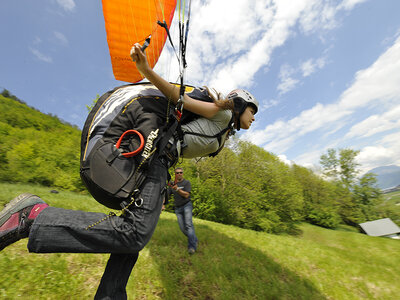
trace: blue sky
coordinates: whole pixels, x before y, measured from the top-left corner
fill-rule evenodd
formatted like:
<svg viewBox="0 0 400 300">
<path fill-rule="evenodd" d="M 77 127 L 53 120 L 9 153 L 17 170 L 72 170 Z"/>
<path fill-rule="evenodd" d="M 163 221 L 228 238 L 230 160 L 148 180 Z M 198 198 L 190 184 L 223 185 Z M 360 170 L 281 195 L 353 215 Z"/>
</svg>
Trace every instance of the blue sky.
<svg viewBox="0 0 400 300">
<path fill-rule="evenodd" d="M 206 85 L 227 93 L 232 89 L 238 87 L 250 90 L 260 102 L 261 108 L 251 130 L 246 132 L 240 131 L 239 136 L 277 155 L 284 161 L 317 168 L 320 156 L 329 148 L 350 148 L 361 151 L 357 159 L 363 171 L 382 165 L 400 165 L 400 41 L 400 0 L 302 0 L 290 1 L 212 0 L 214 1 L 192 1 L 192 14 L 187 53 L 188 59 L 187 82 L 196 85 Z M 0 33 L 2 40 L 0 51 L 0 89 L 5 88 L 28 104 L 45 113 L 51 113 L 70 123 L 82 127 L 87 114 L 86 107 L 96 96 L 124 83 L 113 78 L 100 0 L 75 1 L 71 0 L 2 0 L 0 4 Z M 168 80 L 173 81 L 177 78 L 177 63 L 167 44 L 155 69 Z M 174 23 L 171 29 L 173 37 L 177 38 L 176 27 Z"/>
</svg>

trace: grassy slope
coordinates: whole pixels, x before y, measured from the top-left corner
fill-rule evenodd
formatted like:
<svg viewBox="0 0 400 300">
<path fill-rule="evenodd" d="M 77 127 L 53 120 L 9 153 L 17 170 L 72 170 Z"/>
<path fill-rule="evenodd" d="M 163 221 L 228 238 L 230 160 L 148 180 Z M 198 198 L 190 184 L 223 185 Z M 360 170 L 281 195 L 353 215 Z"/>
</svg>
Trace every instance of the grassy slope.
<svg viewBox="0 0 400 300">
<path fill-rule="evenodd" d="M 393 222 L 400 226 L 400 191 L 397 191 L 386 194 L 383 195 L 385 201 L 380 205 L 380 208 L 383 209 L 390 210 L 392 213 L 388 216 L 390 216 Z"/>
<path fill-rule="evenodd" d="M 299 236 L 279 236 L 252 231 L 196 219 L 195 224 L 200 243 L 198 253 L 190 257 L 186 252 L 186 240 L 180 232 L 174 214 L 163 213 L 153 238 L 142 252 L 128 284 L 129 299 L 395 299 L 400 293 L 400 276 L 398 269 L 400 262 L 400 241 L 366 236 L 358 233 L 328 230 L 306 224 L 302 226 L 303 234 Z M 7 248 L 0 253 L 0 269 L 4 271 L 0 277 L 0 299 L 14 299 L 22 296 L 26 299 L 92 299 L 109 255 L 93 254 L 29 254 L 26 250 L 26 239 Z M 5 184 L 0 183 L 0 205 L 5 203 L 18 194 L 27 191 L 38 194 L 52 205 L 67 208 L 108 212 L 88 196 L 64 192 L 57 194 L 50 194 L 48 188 Z"/>
<path fill-rule="evenodd" d="M 396 207 L 396 209 L 400 210 L 400 191 L 394 191 L 396 192 L 387 193 L 389 194 L 384 194 L 384 198 L 388 204 L 392 205 Z"/>
</svg>

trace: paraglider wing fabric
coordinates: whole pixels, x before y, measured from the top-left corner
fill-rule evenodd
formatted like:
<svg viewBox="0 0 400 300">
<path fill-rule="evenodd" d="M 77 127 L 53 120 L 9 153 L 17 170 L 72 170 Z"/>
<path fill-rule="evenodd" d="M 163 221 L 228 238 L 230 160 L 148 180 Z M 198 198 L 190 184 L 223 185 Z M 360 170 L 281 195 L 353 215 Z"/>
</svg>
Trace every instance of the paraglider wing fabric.
<svg viewBox="0 0 400 300">
<path fill-rule="evenodd" d="M 151 35 L 150 45 L 146 48 L 146 54 L 151 68 L 154 67 L 160 55 L 166 40 L 167 36 L 166 30 L 157 24 L 157 21 L 166 22 L 169 28 L 172 20 L 176 5 L 176 0 L 102 0 L 106 31 L 112 66 L 114 75 L 117 80 L 134 83 L 143 79 L 143 77 L 136 68 L 135 64 L 130 57 L 130 49 L 136 43 L 143 44 L 146 39 Z"/>
</svg>

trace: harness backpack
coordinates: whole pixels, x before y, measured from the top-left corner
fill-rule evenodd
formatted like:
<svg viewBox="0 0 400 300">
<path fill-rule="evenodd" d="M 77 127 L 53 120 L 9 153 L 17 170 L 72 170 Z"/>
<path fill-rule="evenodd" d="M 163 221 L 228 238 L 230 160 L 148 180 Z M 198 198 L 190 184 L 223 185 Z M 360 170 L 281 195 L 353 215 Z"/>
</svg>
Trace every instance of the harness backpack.
<svg viewBox="0 0 400 300">
<path fill-rule="evenodd" d="M 166 157 L 168 161 L 168 167 L 174 164 L 178 158 L 176 150 L 176 142 L 183 139 L 180 124 L 184 124 L 200 116 L 184 110 L 181 122 L 176 118 L 174 105 L 156 88 L 151 84 L 141 83 L 117 87 L 101 96 L 89 114 L 82 130 L 81 145 L 80 173 L 83 181 L 89 191 L 96 200 L 106 206 L 113 209 L 120 209 L 132 201 L 140 200 L 140 186 L 145 180 L 147 171 L 155 159 L 160 156 Z M 191 97 L 199 100 L 211 102 L 212 100 L 205 89 L 190 87 L 186 86 L 186 93 Z"/>
</svg>

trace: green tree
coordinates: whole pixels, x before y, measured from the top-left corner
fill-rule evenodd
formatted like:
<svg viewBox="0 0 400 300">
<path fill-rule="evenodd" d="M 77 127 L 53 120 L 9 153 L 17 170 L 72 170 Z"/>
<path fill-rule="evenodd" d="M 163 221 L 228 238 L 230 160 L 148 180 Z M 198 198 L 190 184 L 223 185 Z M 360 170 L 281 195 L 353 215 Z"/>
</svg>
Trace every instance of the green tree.
<svg viewBox="0 0 400 300">
<path fill-rule="evenodd" d="M 322 155 L 320 161 L 324 171 L 324 175 L 328 177 L 332 183 L 336 184 L 335 194 L 338 211 L 341 216 L 342 220 L 346 223 L 354 226 L 362 222 L 373 219 L 378 215 L 376 207 L 380 200 L 380 194 L 379 190 L 376 186 L 376 178 L 370 174 L 365 175 L 357 180 L 357 174 L 359 173 L 358 164 L 355 159 L 359 152 L 351 149 L 340 149 L 338 153 L 335 149 L 328 149 L 327 154 Z"/>
<path fill-rule="evenodd" d="M 227 224 L 235 224 L 237 215 L 235 202 L 238 197 L 238 192 L 239 188 L 234 184 L 238 182 L 237 174 L 233 171 L 238 168 L 238 160 L 236 154 L 230 149 L 224 148 L 217 157 L 209 158 L 205 158 L 196 163 L 196 182 L 198 183 L 199 193 L 196 197 L 198 196 L 198 200 L 197 204 L 201 205 L 202 211 L 195 209 L 197 216 L 210 220 L 216 221 Z"/>
<path fill-rule="evenodd" d="M 321 155 L 320 159 L 320 163 L 323 168 L 323 174 L 330 179 L 335 180 L 339 179 L 339 162 L 337 156 L 336 149 L 329 148 L 331 149 L 328 149 L 326 154 Z"/>
<path fill-rule="evenodd" d="M 359 153 L 359 151 L 354 150 L 345 148 L 347 149 L 339 149 L 339 151 L 332 149 L 328 149 L 326 154 L 321 155 L 320 159 L 320 163 L 323 169 L 323 174 L 328 178 L 332 180 L 338 180 L 348 188 L 351 188 L 357 175 L 359 172 L 358 168 L 359 164 L 354 160 Z"/>
<path fill-rule="evenodd" d="M 381 192 L 377 185 L 377 180 L 375 174 L 368 173 L 361 177 L 358 183 L 354 187 L 354 193 L 353 193 L 355 200 L 360 206 L 366 221 L 376 220 L 379 216 L 379 212 L 376 209 L 377 206 L 381 204 L 383 200 Z"/>
<path fill-rule="evenodd" d="M 356 156 L 361 152 L 357 150 L 347 149 L 340 149 L 339 154 L 340 177 L 340 178 L 342 182 L 346 187 L 351 188 L 353 185 L 358 173 L 359 173 L 359 170 L 357 169 L 359 165 L 355 160 Z"/>
<path fill-rule="evenodd" d="M 207 207 L 208 211 L 212 211 L 212 218 L 222 223 L 235 225 L 245 228 L 277 233 L 282 232 L 289 232 L 295 228 L 296 223 L 302 219 L 303 201 L 300 185 L 295 179 L 289 168 L 276 157 L 261 148 L 246 142 L 232 140 L 229 144 L 229 148 L 225 148 L 217 157 L 204 159 L 197 164 L 198 177 L 204 186 L 203 190 L 210 194 L 203 194 L 197 203 Z M 206 215 L 207 220 L 211 217 Z"/>
<path fill-rule="evenodd" d="M 335 199 L 336 198 L 334 192 L 336 186 L 332 183 L 324 180 L 309 169 L 294 164 L 292 167 L 292 171 L 297 181 L 301 184 L 302 188 L 304 203 L 304 209 L 303 213 L 305 221 L 320 226 L 328 228 L 335 228 L 341 221 Z"/>
</svg>

